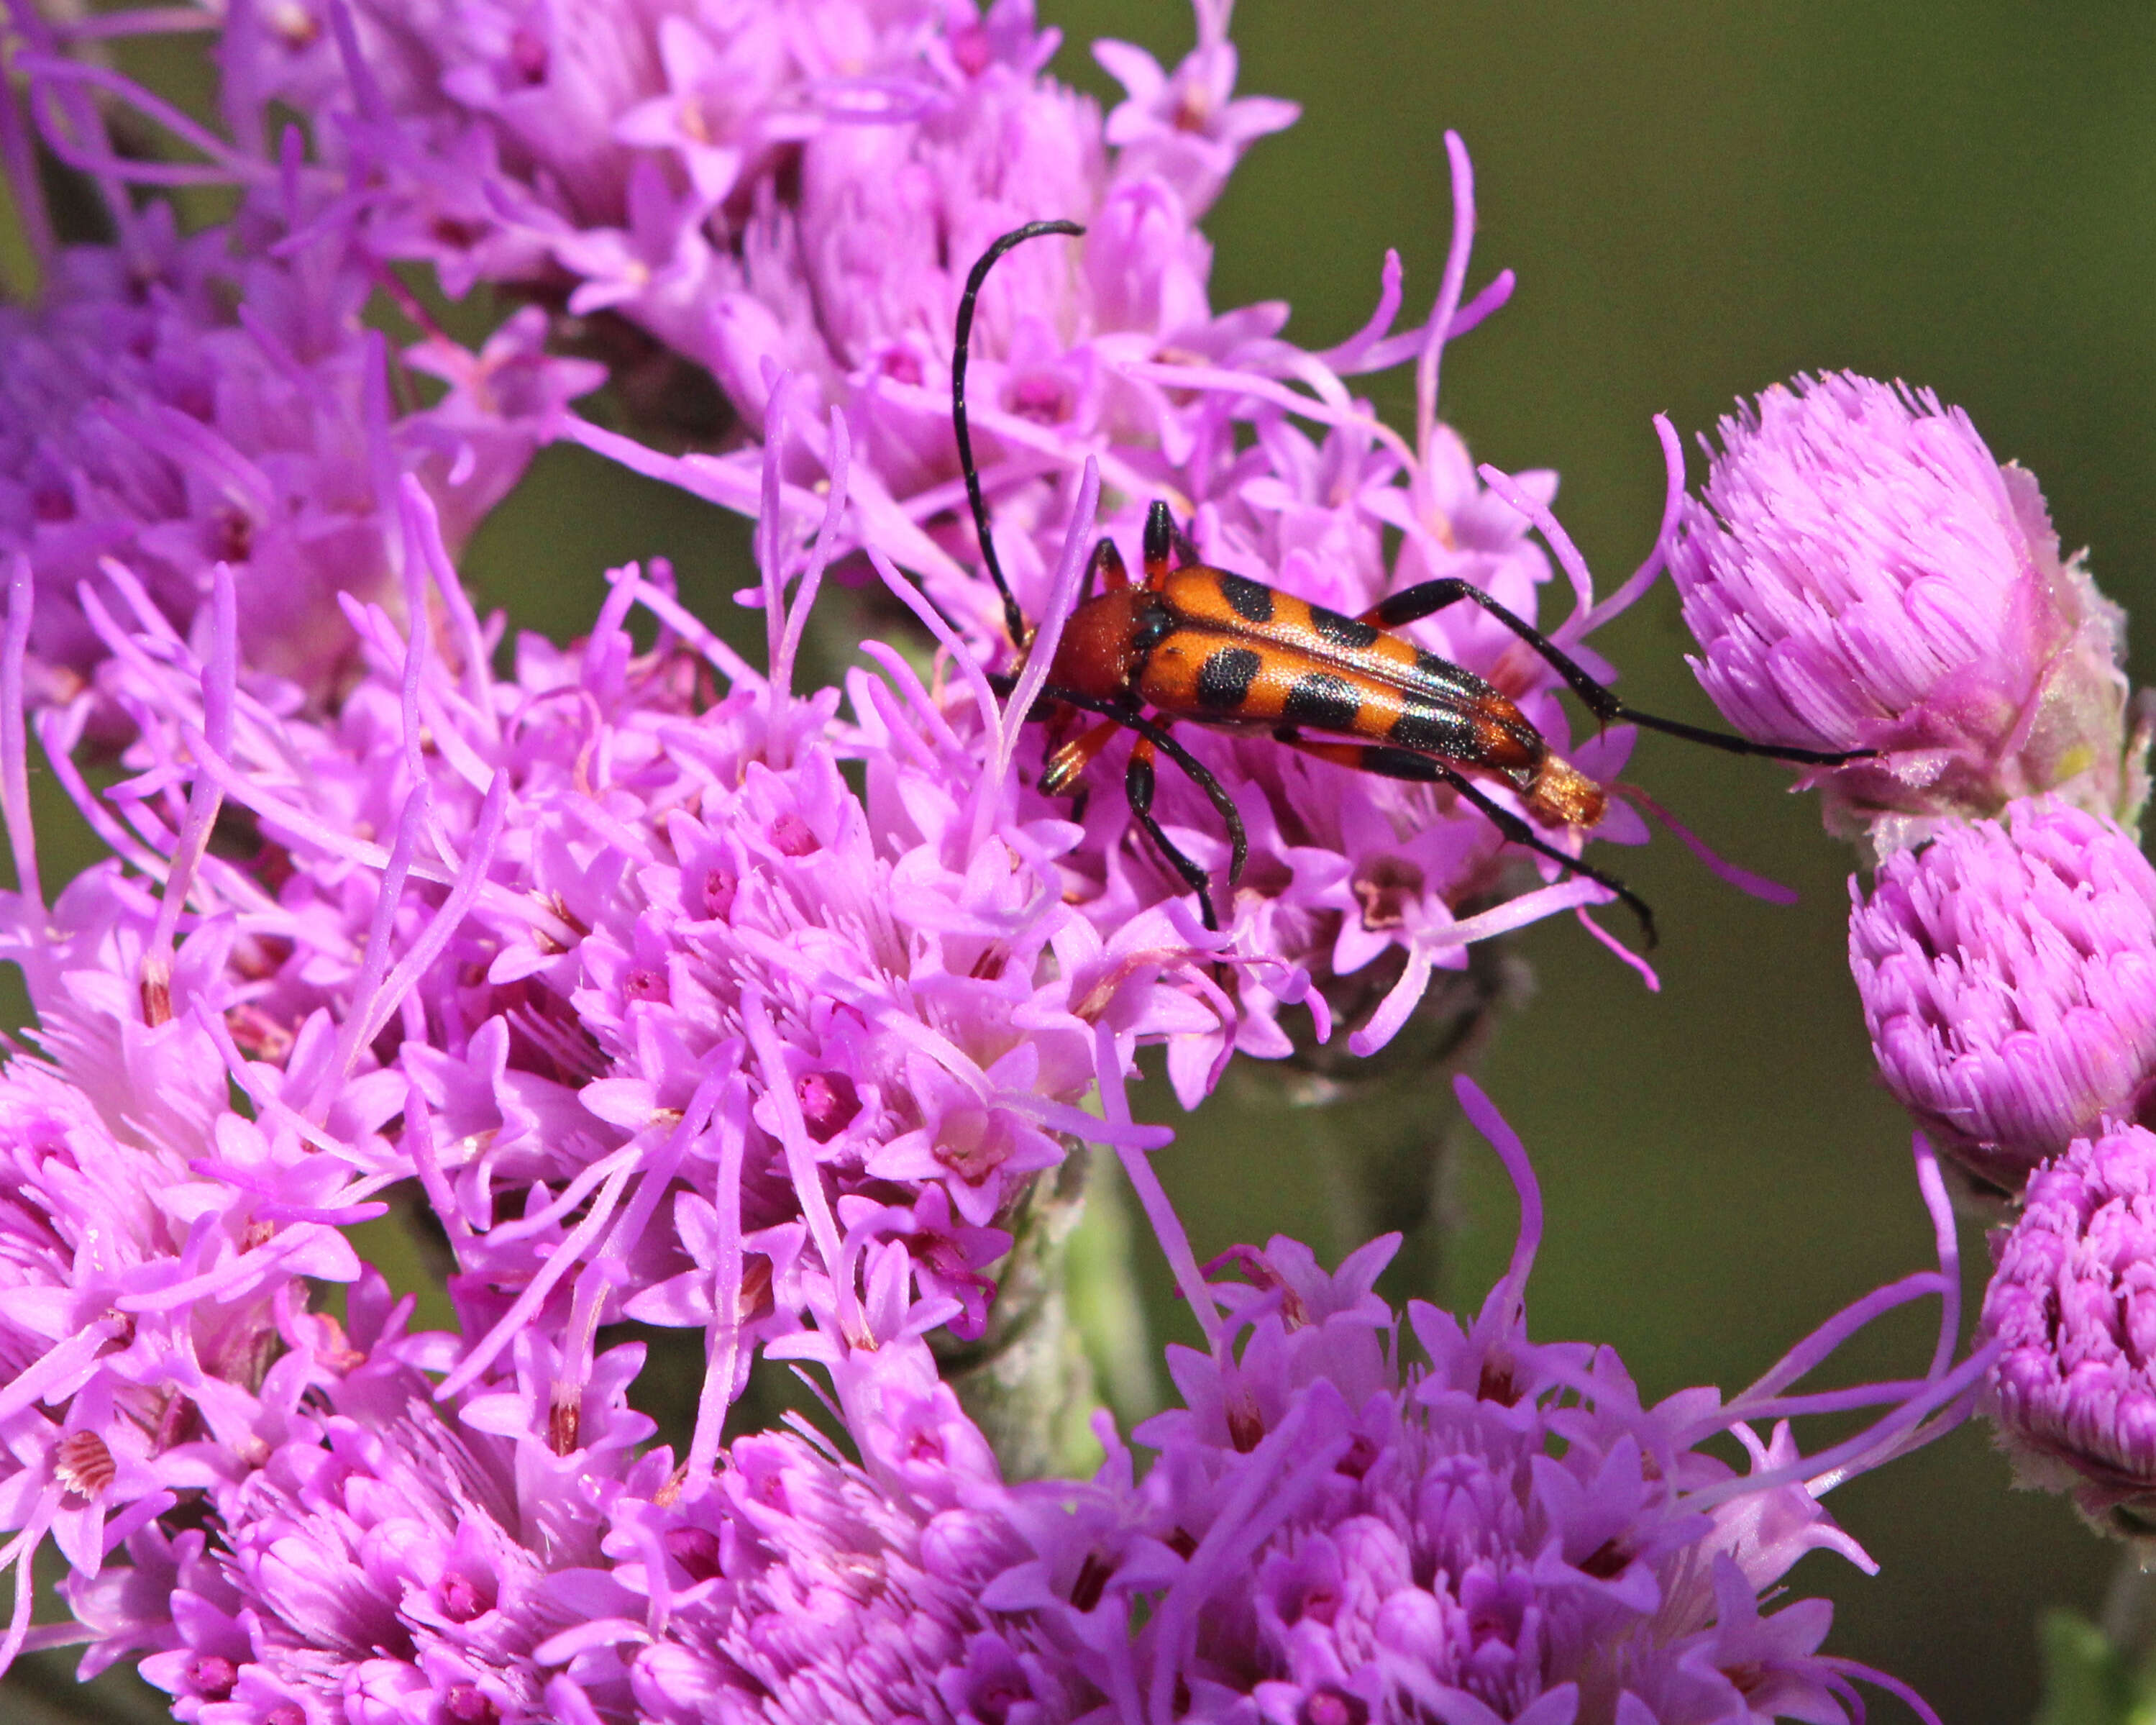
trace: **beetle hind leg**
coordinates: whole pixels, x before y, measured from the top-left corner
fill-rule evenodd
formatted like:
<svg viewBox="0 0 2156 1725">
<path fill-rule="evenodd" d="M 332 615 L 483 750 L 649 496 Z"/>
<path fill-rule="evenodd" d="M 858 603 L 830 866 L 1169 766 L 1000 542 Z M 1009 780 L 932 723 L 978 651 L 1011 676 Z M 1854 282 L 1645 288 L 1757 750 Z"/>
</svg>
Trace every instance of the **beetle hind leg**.
<svg viewBox="0 0 2156 1725">
<path fill-rule="evenodd" d="M 1394 595 L 1364 613 L 1359 620 L 1390 629 L 1432 615 L 1464 600 L 1472 601 L 1502 623 L 1554 670 L 1601 723 L 1627 723 L 1734 754 L 1765 757 L 1799 765 L 1833 766 L 1875 756 L 1876 750 L 1825 751 L 1758 743 L 1743 737 L 1645 713 L 1629 705 L 1536 628 L 1487 593 L 1461 579 L 1454 576 L 1418 584 Z"/>
<path fill-rule="evenodd" d="M 1638 919 L 1649 950 L 1658 945 L 1658 932 L 1652 909 L 1616 877 L 1552 845 L 1518 814 L 1500 804 L 1446 762 L 1404 749 L 1388 746 L 1306 739 L 1290 728 L 1275 733 L 1277 740 L 1306 754 L 1343 766 L 1405 781 L 1446 785 L 1476 808 L 1507 841 L 1559 864 L 1567 873 L 1589 879 L 1614 894 Z"/>
</svg>

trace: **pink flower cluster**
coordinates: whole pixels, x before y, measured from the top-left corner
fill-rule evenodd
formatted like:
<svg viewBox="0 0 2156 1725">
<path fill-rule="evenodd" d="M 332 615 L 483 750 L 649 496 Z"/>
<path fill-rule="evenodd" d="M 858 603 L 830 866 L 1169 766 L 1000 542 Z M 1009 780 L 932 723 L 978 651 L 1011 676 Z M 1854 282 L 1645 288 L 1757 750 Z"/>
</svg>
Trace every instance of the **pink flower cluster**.
<svg viewBox="0 0 2156 1725">
<path fill-rule="evenodd" d="M 1528 1341 L 1523 1302 L 1540 1218 L 1522 1152 L 1476 1092 L 1465 1097 L 1520 1181 L 1524 1221 L 1512 1267 L 1471 1323 L 1418 1304 L 1406 1316 L 1424 1361 L 1405 1365 L 1400 1318 L 1370 1290 L 1395 1241 L 1378 1240 L 1328 1275 L 1292 1240 L 1230 1254 L 1243 1279 L 1199 1285 L 1211 1344 L 1176 1356 L 1183 1403 L 1135 1434 L 1157 1457 L 1144 1474 L 1103 1415 L 1108 1458 L 1093 1480 L 1012 1486 L 933 1367 L 889 1254 L 870 1271 L 861 1320 L 841 1323 L 827 1305 L 788 1351 L 821 1361 L 860 1460 L 846 1460 L 807 1429 L 737 1439 L 717 1472 L 640 1445 L 650 1426 L 621 1402 L 639 1349 L 603 1355 L 565 1422 L 559 1358 L 543 1339 L 521 1342 L 515 1375 L 443 1408 L 435 1382 L 451 1338 L 410 1336 L 376 1280 L 354 1288 L 351 1330 L 317 1336 L 263 1393 L 266 1438 L 251 1469 L 208 1487 L 219 1543 L 147 1520 L 124 1535 L 132 1564 L 75 1588 L 78 1611 L 116 1650 L 152 1647 L 142 1669 L 202 1725 L 460 1721 L 926 1720 L 940 1722 L 1458 1717 L 1470 1720 L 1843 1718 L 1856 1709 L 1851 1680 L 1887 1681 L 1819 1650 L 1831 1613 L 1821 1600 L 1759 1605 L 1804 1552 L 1823 1548 L 1873 1567 L 1816 1501 L 1826 1485 L 1919 1442 L 1965 1398 L 1983 1361 L 1946 1371 L 1957 1312 L 1953 1258 L 1841 1313 L 1735 1401 L 1691 1389 L 1650 1407 L 1608 1349 Z M 1918 1392 L 1830 1449 L 1800 1455 L 1787 1420 L 1879 1402 L 1873 1388 L 1800 1393 L 1792 1386 L 1842 1337 L 1912 1297 L 1943 1298 L 1939 1362 Z M 1732 1434 L 1748 1457 L 1741 1472 L 1701 1446 Z"/>
<path fill-rule="evenodd" d="M 596 6 L 430 6 L 368 0 L 248 11 L 218 41 L 227 89 L 311 116 L 312 175 L 367 256 L 429 265 L 451 295 L 488 281 L 554 306 L 588 348 L 614 353 L 625 399 L 665 391 L 653 375 L 687 365 L 724 397 L 723 425 L 683 456 L 575 417 L 561 433 L 732 509 L 758 512 L 778 379 L 806 392 L 805 424 L 840 415 L 852 456 L 837 549 L 872 548 L 914 578 L 992 672 L 1014 657 L 967 518 L 949 420 L 952 324 L 966 271 L 996 236 L 1042 217 L 1085 224 L 1081 242 L 1029 246 L 1005 260 L 981 296 L 971 401 L 1003 558 L 1029 620 L 1045 623 L 1061 600 L 1052 581 L 1086 462 L 1098 466 L 1105 502 L 1098 523 L 1132 562 L 1147 505 L 1166 498 L 1204 557 L 1352 615 L 1419 581 L 1460 576 L 1529 618 L 1551 568 L 1526 535 L 1539 525 L 1567 563 L 1575 607 L 1555 636 L 1571 651 L 1641 585 L 1598 607 L 1589 574 L 1548 512 L 1553 475 L 1480 473 L 1436 409 L 1443 347 L 1505 302 L 1510 272 L 1466 294 L 1475 206 L 1465 151 L 1453 140 L 1454 245 L 1426 321 L 1396 332 L 1403 280 L 1389 257 L 1368 326 L 1335 349 L 1312 353 L 1282 338 L 1285 306 L 1212 309 L 1200 219 L 1250 142 L 1291 122 L 1292 104 L 1238 95 L 1224 4 L 1199 0 L 1194 50 L 1172 71 L 1127 43 L 1096 46 L 1126 99 L 1106 115 L 1045 72 L 1060 39 L 1020 0 L 774 6 L 636 0 Z M 1320 1040 L 1348 1015 L 1358 1053 L 1383 1046 L 1471 943 L 1609 895 L 1576 877 L 1519 893 L 1522 853 L 1446 789 L 1383 781 L 1255 740 L 1203 734 L 1187 744 L 1241 812 L 1251 852 L 1219 942 L 1199 929 L 1188 883 L 1142 841 L 1119 793 L 1086 797 L 1081 838 L 1060 864 L 1065 893 L 1106 938 L 1154 910 L 1173 910 L 1193 952 L 1218 953 L 1234 1004 L 1228 1045 L 1268 1058 L 1291 1052 L 1285 1007 L 1307 1006 Z M 1465 606 L 1409 627 L 1419 644 L 1493 681 L 1563 749 L 1567 729 L 1551 670 L 1491 619 Z M 1223 879 L 1229 852 L 1215 803 L 1170 773 L 1154 811 L 1179 850 Z M 1405 436 L 1379 422 L 1350 380 L 1410 363 L 1417 368 L 1417 422 Z M 1590 737 L 1573 758 L 1594 778 L 1622 767 L 1630 734 Z M 1214 1063 L 1191 1053 L 1176 1063 L 1178 1092 L 1194 1105 Z M 830 466 L 820 432 L 808 432 L 791 486 Z M 1645 837 L 1635 815 L 1615 807 L 1597 835 L 1625 843 Z M 85 74 L 58 59 L 35 67 L 56 96 Z M 1587 835 L 1558 827 L 1546 838 L 1575 854 Z M 1121 745 L 1089 777 L 1114 785 Z M 1027 794 L 1041 818 L 1068 811 Z"/>
<path fill-rule="evenodd" d="M 1284 306 L 1212 310 L 1199 220 L 1249 143 L 1293 118 L 1287 104 L 1238 96 L 1224 4 L 1200 0 L 1195 49 L 1172 72 L 1126 44 L 1096 50 L 1127 94 L 1107 115 L 1047 75 L 1057 41 L 1021 0 L 555 0 L 534 5 L 244 0 L 49 19 L 9 0 L 0 157 L 38 253 L 37 303 L 0 312 L 0 523 L 8 600 L 0 650 L 0 804 L 18 872 L 0 923 L 36 1022 L 0 1073 L 0 1561 L 14 1577 L 0 1669 L 23 1649 L 88 1642 L 87 1670 L 130 1657 L 201 1725 L 476 1725 L 731 1719 L 1221 1720 L 1847 1718 L 1854 1702 L 1819 1602 L 1759 1609 L 1804 1549 L 1862 1556 L 1816 1499 L 1958 1418 L 1990 1353 L 1955 1362 L 1953 1259 L 1859 1302 L 1733 1402 L 1692 1390 L 1650 1408 L 1606 1351 L 1531 1343 L 1522 1301 L 1541 1223 L 1524 1156 L 1476 1092 L 1463 1099 L 1508 1160 L 1525 1211 L 1515 1268 L 1475 1321 L 1389 1308 L 1372 1293 L 1385 1240 L 1327 1274 L 1292 1241 L 1231 1256 L 1246 1284 L 1209 1282 L 1152 1174 L 1124 1088 L 1149 1046 L 1194 1106 L 1234 1055 L 1291 1053 L 1291 1005 L 1378 1049 L 1471 943 L 1609 894 L 1559 866 L 1587 835 L 1552 829 L 1541 883 L 1518 892 L 1518 849 L 1460 798 L 1215 731 L 1188 744 L 1248 831 L 1250 863 L 1217 930 L 1106 781 L 1076 805 L 1040 792 L 1044 649 L 1011 639 L 980 560 L 950 432 L 952 325 L 966 270 L 998 234 L 1049 217 L 1087 231 L 1015 255 L 983 296 L 973 403 L 996 537 L 1027 617 L 1052 640 L 1101 533 L 1136 561 L 1137 523 L 1163 497 L 1208 559 L 1353 617 L 1404 587 L 1454 576 L 1530 618 L 1556 555 L 1573 595 L 1553 640 L 1600 676 L 1585 635 L 1656 579 L 1660 554 L 1605 600 L 1548 508 L 1554 477 L 1478 471 L 1436 412 L 1444 348 L 1505 301 L 1509 275 L 1469 295 L 1472 176 L 1453 138 L 1454 242 L 1427 319 L 1402 332 L 1397 259 L 1367 328 L 1323 353 L 1286 341 Z M 1171 1357 L 1185 1406 L 1121 1439 L 1093 1481 L 1008 1481 L 928 1341 L 993 1341 L 997 1280 L 1049 1177 L 1092 1144 L 1119 1155 L 1206 1343 Z M 765 657 L 752 666 L 681 605 L 664 563 L 619 569 L 583 640 L 506 641 L 458 578 L 457 549 L 542 442 L 565 436 L 754 517 Z M 1947 1316 L 1922 1377 L 1845 1393 L 1790 1388 L 1876 1310 L 1936 1293 Z M 397 1202 L 438 1229 L 456 1331 L 418 1335 L 346 1234 Z M 1417 646 L 1485 677 L 1563 747 L 1552 668 L 1471 605 L 1409 626 Z M 838 576 L 878 584 L 934 658 L 871 640 L 840 687 L 794 686 L 818 595 Z M 642 1353 L 601 1336 L 626 1321 L 700 1331 L 705 1368 L 693 1424 L 665 1447 L 627 1399 Z M 668 455 L 570 410 L 604 379 L 631 419 L 669 368 L 693 370 L 726 404 L 707 447 Z M 215 131 L 109 70 L 105 41 L 200 28 L 218 71 Z M 850 1455 L 810 1426 L 726 1438 L 757 1357 L 819 1365 Z M 32 741 L 110 856 L 49 896 L 29 818 Z M 522 302 L 474 353 L 430 325 L 412 269 Z M 1152 811 L 1180 850 L 1225 877 L 1215 799 L 1170 775 Z M 39 150 L 102 202 L 116 237 L 64 245 L 40 199 Z M 2068 862 L 2091 929 L 2131 923 L 2130 870 Z M 1415 423 L 1385 427 L 1349 380 L 1412 363 Z M 1775 1421 L 1864 1406 L 1874 1424 L 1808 1458 Z M 186 235 L 151 187 L 222 187 L 231 219 Z M 50 1542 L 73 1621 L 34 1620 L 33 1563 Z M 2127 965 L 2053 1014 L 2131 1012 Z M 1624 761 L 1623 730 L 1573 754 L 1598 779 Z M 394 353 L 368 314 L 420 331 Z M 1734 1437 L 1748 1472 L 1701 1450 Z"/>
<path fill-rule="evenodd" d="M 64 701 L 121 635 L 160 620 L 186 634 L 203 612 L 218 563 L 234 571 L 248 664 L 318 709 L 336 699 L 356 652 L 338 595 L 395 603 L 399 556 L 396 487 L 404 475 L 422 483 L 455 548 L 516 482 L 538 447 L 559 434 L 570 400 L 601 381 L 598 368 L 545 352 L 546 320 L 535 309 L 507 319 L 477 353 L 431 331 L 396 353 L 361 322 L 365 301 L 391 278 L 336 218 L 328 185 L 301 167 L 294 137 L 280 158 L 240 159 L 217 143 L 240 193 L 231 220 L 182 235 L 166 201 L 133 201 L 80 64 L 56 57 L 55 26 L 20 0 L 8 8 L 33 111 L 44 111 L 46 146 L 90 175 L 114 237 L 107 243 L 62 245 L 23 167 L 25 116 L 5 96 L 16 208 L 23 211 L 45 277 L 36 304 L 0 307 L 0 561 L 26 560 L 37 592 L 31 641 L 33 697 Z"/>
</svg>

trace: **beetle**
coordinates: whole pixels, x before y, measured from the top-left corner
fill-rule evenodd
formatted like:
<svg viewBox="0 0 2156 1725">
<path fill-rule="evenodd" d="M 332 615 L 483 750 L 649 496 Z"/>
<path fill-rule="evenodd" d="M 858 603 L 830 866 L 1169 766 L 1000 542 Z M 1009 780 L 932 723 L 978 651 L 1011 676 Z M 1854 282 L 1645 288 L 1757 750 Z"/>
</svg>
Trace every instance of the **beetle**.
<svg viewBox="0 0 2156 1725">
<path fill-rule="evenodd" d="M 1142 537 L 1143 580 L 1133 583 L 1111 538 L 1095 545 L 1078 601 L 1065 622 L 1040 698 L 1096 714 L 1101 722 L 1050 753 L 1038 783 L 1051 796 L 1073 789 L 1090 763 L 1120 729 L 1137 734 L 1123 777 L 1131 813 L 1197 898 L 1206 928 L 1219 929 L 1209 874 L 1170 841 L 1152 811 L 1158 754 L 1172 759 L 1219 810 L 1230 837 L 1229 890 L 1246 861 L 1247 837 L 1239 811 L 1214 775 L 1169 734 L 1173 723 L 1270 734 L 1283 745 L 1343 766 L 1400 780 L 1445 785 L 1481 812 L 1504 838 L 1609 890 L 1638 916 L 1649 948 L 1658 940 L 1652 909 L 1617 878 L 1558 848 L 1467 776 L 1471 770 L 1505 780 L 1537 821 L 1585 830 L 1599 823 L 1608 803 L 1605 789 L 1559 756 L 1513 701 L 1481 677 L 1419 646 L 1397 631 L 1463 601 L 1480 605 L 1546 662 L 1603 726 L 1622 721 L 1734 753 L 1814 766 L 1837 766 L 1875 751 L 1828 752 L 1768 744 L 1641 712 L 1625 703 L 1526 620 L 1462 578 L 1440 578 L 1404 589 L 1353 618 L 1201 561 L 1163 500 L 1149 507 Z M 953 433 L 984 566 L 1001 599 L 1011 640 L 1023 657 L 1034 638 L 999 564 L 970 435 L 964 386 L 977 298 L 991 269 L 1011 249 L 1038 236 L 1084 234 L 1077 223 L 1051 219 L 1028 224 L 995 239 L 971 269 L 958 305 L 952 367 Z M 1016 679 L 995 678 L 1006 694 Z"/>
</svg>

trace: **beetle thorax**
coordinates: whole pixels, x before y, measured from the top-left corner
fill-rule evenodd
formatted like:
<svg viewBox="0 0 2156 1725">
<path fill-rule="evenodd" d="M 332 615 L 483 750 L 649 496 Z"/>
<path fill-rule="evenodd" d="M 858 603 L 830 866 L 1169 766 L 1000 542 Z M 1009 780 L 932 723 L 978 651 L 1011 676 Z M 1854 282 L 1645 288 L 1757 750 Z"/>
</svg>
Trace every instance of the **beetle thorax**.
<svg viewBox="0 0 2156 1725">
<path fill-rule="evenodd" d="M 1051 683 L 1094 698 L 1115 702 L 1126 701 L 1154 645 L 1173 627 L 1173 616 L 1158 596 L 1139 587 L 1098 595 L 1077 606 L 1065 624 L 1050 670 Z"/>
</svg>

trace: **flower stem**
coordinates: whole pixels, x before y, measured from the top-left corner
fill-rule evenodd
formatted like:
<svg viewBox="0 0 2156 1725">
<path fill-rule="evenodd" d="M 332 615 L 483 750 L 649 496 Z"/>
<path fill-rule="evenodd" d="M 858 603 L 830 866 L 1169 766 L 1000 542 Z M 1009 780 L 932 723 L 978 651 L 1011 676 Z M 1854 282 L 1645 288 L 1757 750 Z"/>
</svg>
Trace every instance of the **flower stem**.
<svg viewBox="0 0 2156 1725">
<path fill-rule="evenodd" d="M 1399 1233 L 1403 1247 L 1378 1285 L 1392 1302 L 1439 1297 L 1450 1216 L 1447 1150 L 1460 1119 L 1449 1079 L 1476 1066 L 1505 1012 L 1524 999 L 1531 984 L 1525 962 L 1499 940 L 1471 946 L 1467 968 L 1436 977 L 1414 1015 L 1385 1049 L 1359 1060 L 1347 1052 L 1344 1032 L 1276 1066 L 1240 1065 L 1240 1105 L 1277 1113 L 1281 1101 L 1301 1113 L 1297 1130 L 1323 1171 L 1333 1261 L 1380 1234 Z"/>
<path fill-rule="evenodd" d="M 1074 1320 L 1070 1278 L 1074 1260 L 1073 1244 L 1086 1208 L 1091 1153 L 1076 1145 L 1064 1162 L 1038 1182 L 1010 1223 L 1014 1244 L 1004 1265 L 984 1336 L 968 1343 L 952 1341 L 947 1332 L 932 1340 L 942 1376 L 991 1444 L 1008 1480 L 1083 1475 L 1099 1462 L 1100 1450 L 1088 1424 L 1100 1398 L 1087 1341 Z M 1086 1264 L 1086 1287 L 1075 1302 L 1098 1318 L 1102 1281 L 1129 1283 L 1127 1226 L 1122 1243 L 1091 1241 L 1077 1258 Z M 1127 1294 L 1127 1312 L 1105 1314 L 1126 1329 L 1115 1350 L 1145 1349 L 1142 1314 Z"/>
</svg>

